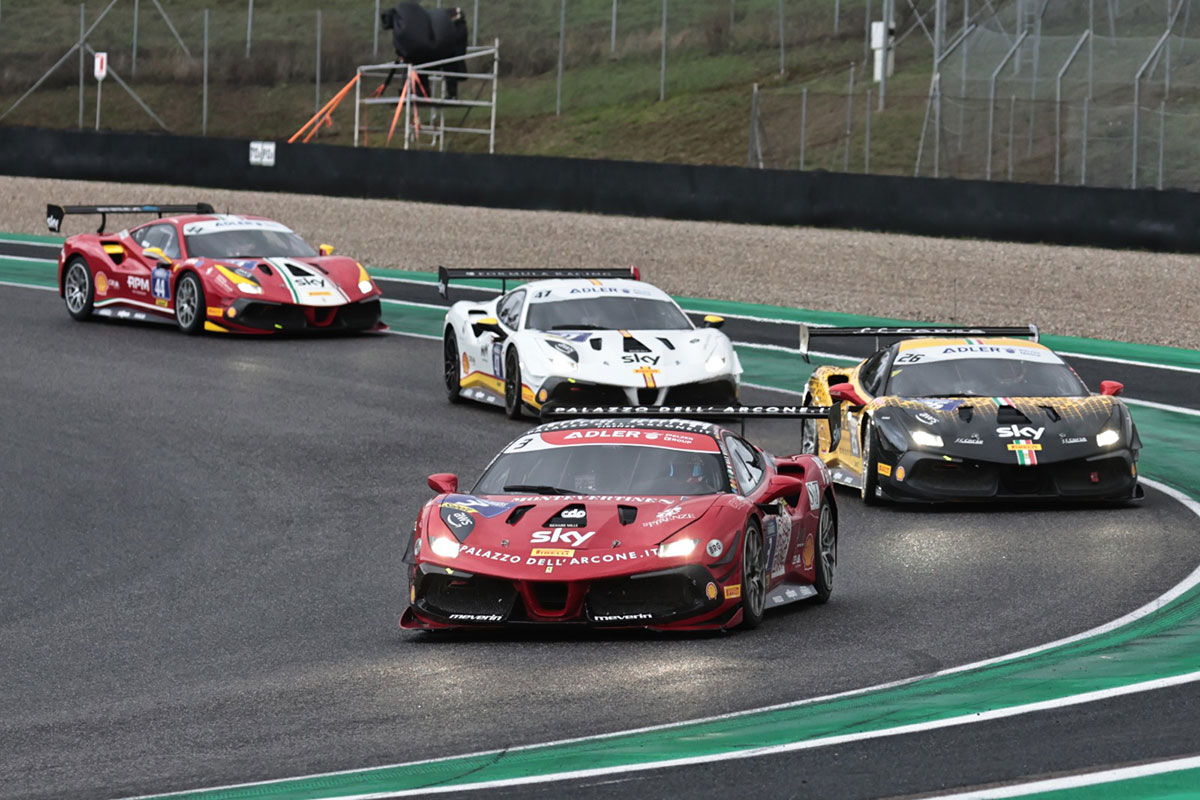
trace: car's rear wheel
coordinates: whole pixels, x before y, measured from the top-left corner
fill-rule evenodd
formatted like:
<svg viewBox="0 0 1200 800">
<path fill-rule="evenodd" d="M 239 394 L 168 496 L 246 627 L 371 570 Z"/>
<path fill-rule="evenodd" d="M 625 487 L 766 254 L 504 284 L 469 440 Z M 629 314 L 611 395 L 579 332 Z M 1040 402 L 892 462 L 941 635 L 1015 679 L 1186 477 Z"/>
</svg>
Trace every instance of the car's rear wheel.
<svg viewBox="0 0 1200 800">
<path fill-rule="evenodd" d="M 194 335 L 203 331 L 205 320 L 205 295 L 199 279 L 193 272 L 187 272 L 177 281 L 175 296 L 175 312 L 178 325 L 185 334 Z"/>
<path fill-rule="evenodd" d="M 764 550 L 762 533 L 756 522 L 752 521 L 747 525 L 743 539 L 741 596 L 742 600 L 742 628 L 747 629 L 755 628 L 761 623 L 764 612 L 767 587 L 767 568 L 764 562 Z"/>
<path fill-rule="evenodd" d="M 816 542 L 814 587 L 817 592 L 814 601 L 818 603 L 826 603 L 831 596 L 837 559 L 837 522 L 832 508 L 826 500 L 822 505 L 819 517 Z"/>
<path fill-rule="evenodd" d="M 861 495 L 865 505 L 879 505 L 882 501 L 879 495 L 878 470 L 878 447 L 873 423 L 868 415 L 863 422 L 863 427 L 861 453 Z"/>
<path fill-rule="evenodd" d="M 461 402 L 460 361 L 460 355 L 455 334 L 452 329 L 447 328 L 444 338 L 444 380 L 448 400 L 452 405 Z"/>
<path fill-rule="evenodd" d="M 522 385 L 518 355 L 515 347 L 510 347 L 505 360 L 505 409 L 507 416 L 511 419 L 521 419 L 523 415 Z"/>
<path fill-rule="evenodd" d="M 818 421 L 816 419 L 804 418 L 801 423 L 801 453 L 817 455 L 819 444 L 817 428 Z M 812 405 L 812 395 L 806 392 L 803 403 L 806 407 Z"/>
<path fill-rule="evenodd" d="M 64 298 L 68 312 L 74 320 L 81 321 L 88 319 L 92 314 L 94 303 L 94 286 L 90 270 L 83 258 L 78 256 L 73 258 L 68 262 L 66 274 L 64 280 Z"/>
</svg>

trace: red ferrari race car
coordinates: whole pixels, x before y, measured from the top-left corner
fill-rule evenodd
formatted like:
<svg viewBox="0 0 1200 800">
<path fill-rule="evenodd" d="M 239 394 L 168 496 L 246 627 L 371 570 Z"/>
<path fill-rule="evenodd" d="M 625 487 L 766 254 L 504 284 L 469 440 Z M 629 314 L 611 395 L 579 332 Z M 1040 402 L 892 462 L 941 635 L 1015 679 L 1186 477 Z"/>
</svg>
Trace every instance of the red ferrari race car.
<svg viewBox="0 0 1200 800">
<path fill-rule="evenodd" d="M 420 512 L 405 556 L 410 578 L 409 605 L 400 620 L 401 628 L 426 630 L 547 623 L 682 630 L 753 628 L 763 619 L 764 609 L 810 598 L 820 604 L 830 599 L 837 556 L 837 508 L 827 469 L 815 455 L 772 456 L 734 432 L 712 422 L 676 417 L 682 413 L 710 419 L 757 417 L 825 417 L 828 409 L 796 407 L 626 407 L 549 410 L 548 416 L 598 415 L 543 424 L 514 440 L 495 457 L 469 493 L 461 493 L 454 474 L 430 475 L 429 484 L 438 494 Z"/>
<path fill-rule="evenodd" d="M 93 315 L 149 321 L 175 322 L 186 333 L 211 332 L 265 334 L 284 332 L 381 329 L 381 293 L 363 266 L 351 258 L 332 255 L 332 247 L 321 245 L 318 252 L 285 225 L 262 217 L 215 214 L 210 205 L 87 206 L 47 206 L 47 220 L 50 231 L 60 231 L 66 214 L 100 214 L 100 232 L 67 237 L 59 257 L 59 290 L 73 319 L 84 320 Z M 103 232 L 108 214 L 155 214 L 159 218 L 112 235 Z"/>
</svg>

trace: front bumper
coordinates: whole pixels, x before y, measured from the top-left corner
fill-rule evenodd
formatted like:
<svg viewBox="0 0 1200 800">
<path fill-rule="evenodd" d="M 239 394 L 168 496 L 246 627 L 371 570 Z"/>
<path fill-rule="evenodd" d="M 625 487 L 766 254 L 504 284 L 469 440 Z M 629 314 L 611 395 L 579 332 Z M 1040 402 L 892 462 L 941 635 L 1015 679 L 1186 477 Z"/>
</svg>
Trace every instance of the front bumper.
<svg viewBox="0 0 1200 800">
<path fill-rule="evenodd" d="M 410 603 L 399 623 L 405 629 L 439 629 L 449 627 L 527 625 L 578 625 L 611 628 L 629 627 L 660 628 L 721 628 L 729 624 L 740 608 L 736 600 L 725 600 L 719 581 L 705 566 L 696 564 L 593 580 L 561 581 L 514 580 L 456 570 L 449 575 L 444 568 L 423 564 L 410 567 Z"/>
<path fill-rule="evenodd" d="M 1136 468 L 1136 450 L 1122 449 L 1075 459 L 1025 466 L 1017 464 L 946 457 L 936 452 L 908 451 L 895 458 L 882 458 L 880 462 L 891 466 L 890 475 L 878 474 L 878 483 L 884 496 L 890 500 L 924 502 L 951 501 L 987 501 L 1005 499 L 1030 499 L 1128 500 L 1140 497 Z"/>
<path fill-rule="evenodd" d="M 666 404 L 691 405 L 733 405 L 738 403 L 737 383 L 729 375 L 710 380 L 664 387 L 623 387 L 559 377 L 549 377 L 535 395 L 541 405 L 552 403 L 569 406 L 584 404 L 617 406 L 632 405 L 661 405 Z"/>
<path fill-rule="evenodd" d="M 378 296 L 339 306 L 315 307 L 284 304 L 241 298 L 234 301 L 221 317 L 209 317 L 213 322 L 235 332 L 286 333 L 328 331 L 364 331 L 380 328 L 381 316 L 381 304 Z"/>
</svg>

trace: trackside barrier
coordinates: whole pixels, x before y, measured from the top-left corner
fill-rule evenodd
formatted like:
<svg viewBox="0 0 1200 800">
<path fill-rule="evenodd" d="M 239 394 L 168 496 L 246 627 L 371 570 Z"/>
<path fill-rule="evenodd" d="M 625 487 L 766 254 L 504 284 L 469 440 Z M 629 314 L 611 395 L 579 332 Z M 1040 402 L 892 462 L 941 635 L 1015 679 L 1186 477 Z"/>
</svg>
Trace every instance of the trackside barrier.
<svg viewBox="0 0 1200 800">
<path fill-rule="evenodd" d="M 1200 252 L 1200 195 L 1188 192 L 1097 188 L 632 162 L 278 143 L 273 167 L 251 162 L 249 140 L 139 133 L 89 132 L 0 127 L 0 174 L 52 178 L 153 183 L 188 186 L 306 193 L 315 195 L 390 198 L 447 204 L 568 211 L 748 223 L 852 228 L 926 235 Z M 804 275 L 803 255 L 796 257 L 797 276 Z"/>
</svg>

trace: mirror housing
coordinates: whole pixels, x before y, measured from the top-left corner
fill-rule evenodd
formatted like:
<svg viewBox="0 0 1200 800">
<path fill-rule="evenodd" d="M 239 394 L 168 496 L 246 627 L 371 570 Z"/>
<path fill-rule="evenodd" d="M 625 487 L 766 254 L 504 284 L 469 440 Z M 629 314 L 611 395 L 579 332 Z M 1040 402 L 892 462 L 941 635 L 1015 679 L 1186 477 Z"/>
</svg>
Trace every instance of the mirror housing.
<svg viewBox="0 0 1200 800">
<path fill-rule="evenodd" d="M 1124 384 L 1118 381 L 1104 380 L 1100 384 L 1100 394 L 1104 396 L 1118 396 L 1123 392 Z"/>
<path fill-rule="evenodd" d="M 453 493 L 457 492 L 458 484 L 458 479 L 456 474 L 450 473 L 438 473 L 428 476 L 427 481 L 428 486 L 437 493 Z"/>
<path fill-rule="evenodd" d="M 332 245 L 323 243 L 318 246 L 318 252 L 321 257 L 332 255 L 334 252 L 334 248 Z"/>
<path fill-rule="evenodd" d="M 471 327 L 474 334 L 478 338 L 485 332 L 491 332 L 503 339 L 505 335 L 498 321 L 495 317 L 482 317 L 471 322 Z"/>
<path fill-rule="evenodd" d="M 151 247 L 143 250 L 143 256 L 148 256 L 153 257 L 159 267 L 168 268 L 173 267 L 173 262 L 164 252 L 161 248 L 155 247 Z"/>
<path fill-rule="evenodd" d="M 718 315 L 708 314 L 703 317 L 704 327 L 709 328 L 720 329 L 725 323 L 725 318 Z"/>
<path fill-rule="evenodd" d="M 841 401 L 848 402 L 854 406 L 863 406 L 867 403 L 856 390 L 851 383 L 847 382 L 833 385 L 829 389 L 829 395 L 836 401 Z"/>
<path fill-rule="evenodd" d="M 765 505 L 774 503 L 780 499 L 788 496 L 800 494 L 804 488 L 804 480 L 793 475 L 776 473 L 770 479 L 767 486 L 765 495 L 759 502 L 760 508 Z"/>
</svg>

